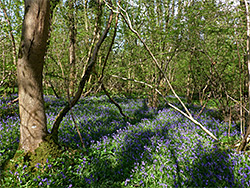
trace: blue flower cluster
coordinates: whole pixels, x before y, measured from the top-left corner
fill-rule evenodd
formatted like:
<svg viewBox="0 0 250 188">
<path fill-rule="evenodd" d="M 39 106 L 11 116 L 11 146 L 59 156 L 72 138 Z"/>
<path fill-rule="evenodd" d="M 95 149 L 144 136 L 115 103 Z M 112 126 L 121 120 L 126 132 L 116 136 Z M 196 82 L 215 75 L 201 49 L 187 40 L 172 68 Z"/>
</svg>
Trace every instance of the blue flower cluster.
<svg viewBox="0 0 250 188">
<path fill-rule="evenodd" d="M 47 161 L 46 168 L 50 171 L 52 176 L 43 176 L 34 178 L 33 181 L 38 183 L 35 185 L 58 186 L 52 178 L 54 173 L 59 182 L 64 182 L 59 186 L 70 187 L 78 186 L 93 187 L 209 187 L 246 187 L 250 186 L 250 160 L 246 154 L 236 154 L 234 150 L 220 147 L 196 125 L 172 109 L 163 106 L 159 109 L 153 109 L 146 106 L 144 100 L 140 99 L 136 99 L 116 98 L 127 116 L 134 118 L 132 119 L 124 119 L 119 113 L 118 109 L 104 96 L 81 99 L 73 109 L 74 118 L 80 130 L 88 154 L 86 157 L 83 152 L 77 155 L 76 162 L 70 166 L 66 166 L 63 161 L 58 167 L 58 163 Z M 18 116 L 11 116 L 0 120 L 0 159 L 4 160 L 9 156 L 16 151 L 19 140 L 18 141 L 19 130 L 16 128 L 19 123 Z M 77 149 L 81 148 L 81 143 L 70 113 L 64 119 L 61 125 L 59 133 L 59 141 L 65 145 Z M 228 124 L 215 119 L 209 115 L 209 110 L 203 113 L 198 119 L 203 125 L 215 135 L 220 138 L 228 135 Z M 48 121 L 49 130 L 51 129 L 51 125 L 60 109 L 65 103 L 63 100 L 49 96 L 44 98 L 48 104 L 46 110 Z M 236 138 L 239 134 L 239 130 L 236 124 L 232 123 L 231 128 L 230 136 Z M 37 164 L 37 168 L 41 169 L 45 168 L 41 164 Z M 3 107 L 6 101 L 0 103 Z M 191 109 L 194 115 L 196 111 Z"/>
</svg>

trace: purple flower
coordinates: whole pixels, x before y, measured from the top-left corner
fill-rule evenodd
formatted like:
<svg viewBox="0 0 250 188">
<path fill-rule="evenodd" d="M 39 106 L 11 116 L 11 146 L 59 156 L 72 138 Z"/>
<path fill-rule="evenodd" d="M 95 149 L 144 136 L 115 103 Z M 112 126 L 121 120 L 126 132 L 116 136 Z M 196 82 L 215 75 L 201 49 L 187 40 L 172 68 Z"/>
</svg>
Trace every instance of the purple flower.
<svg viewBox="0 0 250 188">
<path fill-rule="evenodd" d="M 38 163 L 34 166 L 37 168 L 40 168 L 40 163 Z"/>
<path fill-rule="evenodd" d="M 151 176 L 154 180 L 155 179 L 154 174 L 151 174 Z"/>
<path fill-rule="evenodd" d="M 125 186 L 127 186 L 127 183 L 131 180 L 127 179 L 125 181 Z"/>
<path fill-rule="evenodd" d="M 87 178 L 85 178 L 85 181 L 89 184 L 91 184 L 91 179 Z"/>
<path fill-rule="evenodd" d="M 28 166 L 26 165 L 24 165 L 23 168 L 23 170 Z"/>
</svg>

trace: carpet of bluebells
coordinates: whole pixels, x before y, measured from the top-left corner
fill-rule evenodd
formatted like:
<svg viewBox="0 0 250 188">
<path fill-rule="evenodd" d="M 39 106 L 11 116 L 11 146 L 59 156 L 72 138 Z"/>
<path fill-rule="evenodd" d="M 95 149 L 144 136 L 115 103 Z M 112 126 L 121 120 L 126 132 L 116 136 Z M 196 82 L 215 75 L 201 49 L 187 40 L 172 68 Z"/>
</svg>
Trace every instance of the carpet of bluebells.
<svg viewBox="0 0 250 188">
<path fill-rule="evenodd" d="M 250 160 L 247 155 L 239 154 L 227 148 L 221 148 L 197 126 L 177 112 L 163 104 L 157 109 L 148 108 L 144 99 L 137 99 L 118 97 L 114 98 L 121 106 L 125 114 L 134 119 L 125 119 L 121 116 L 117 107 L 110 102 L 106 96 L 92 97 L 81 99 L 73 109 L 74 118 L 79 128 L 87 150 L 87 155 L 84 155 L 80 140 L 70 114 L 66 116 L 61 124 L 59 134 L 59 143 L 78 150 L 73 157 L 66 151 L 57 159 L 49 158 L 46 164 L 37 164 L 35 173 L 26 172 L 27 165 L 16 165 L 18 169 L 14 172 L 9 171 L 7 176 L 1 182 L 3 187 L 111 187 L 225 187 L 250 187 Z M 9 98 L 0 98 L 0 166 L 6 160 L 12 157 L 17 150 L 19 139 L 19 128 L 18 103 L 8 107 L 7 103 L 17 96 Z M 197 120 L 219 138 L 225 138 L 228 133 L 228 124 L 215 119 L 210 115 L 216 112 L 205 110 Z M 47 118 L 49 129 L 60 109 L 67 103 L 63 100 L 50 96 L 45 96 Z M 231 137 L 235 139 L 239 138 L 239 129 L 237 125 L 232 123 L 230 131 Z M 200 109 L 197 105 L 188 107 L 194 115 L 198 113 Z"/>
</svg>

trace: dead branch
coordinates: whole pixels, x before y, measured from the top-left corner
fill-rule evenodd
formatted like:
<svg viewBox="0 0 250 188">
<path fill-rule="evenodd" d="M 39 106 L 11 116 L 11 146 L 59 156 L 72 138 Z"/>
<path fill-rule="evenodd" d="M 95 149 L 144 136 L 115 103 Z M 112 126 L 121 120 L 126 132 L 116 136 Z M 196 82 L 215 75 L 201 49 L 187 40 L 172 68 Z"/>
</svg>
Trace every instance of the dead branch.
<svg viewBox="0 0 250 188">
<path fill-rule="evenodd" d="M 230 96 L 226 93 L 227 97 L 229 97 L 231 100 L 239 105 L 241 106 L 239 107 L 242 107 L 248 114 L 249 112 L 249 110 L 248 110 L 239 102 Z"/>
<path fill-rule="evenodd" d="M 118 103 L 110 96 L 105 87 L 103 83 L 102 82 L 101 86 L 103 90 L 108 97 L 110 101 L 114 104 L 115 104 L 115 105 L 119 110 L 120 114 L 124 117 L 130 119 L 134 119 L 130 117 L 129 117 L 123 113 L 122 109 Z"/>
<path fill-rule="evenodd" d="M 215 140 L 218 141 L 218 138 L 217 138 L 208 130 L 193 118 L 191 114 L 185 105 L 176 93 L 167 77 L 165 73 L 161 68 L 157 60 L 145 42 L 140 36 L 138 32 L 135 30 L 134 30 L 129 17 L 128 13 L 118 4 L 117 5 L 122 12 L 120 12 L 125 22 L 128 26 L 130 30 L 134 33 L 143 44 L 145 48 L 150 55 L 153 60 L 153 61 L 156 66 L 160 71 L 166 80 L 168 85 L 170 88 L 175 97 L 176 97 L 183 107 L 185 109 L 186 113 L 182 111 L 176 107 L 169 103 L 169 107 L 170 106 L 175 109 L 189 119 L 194 123 L 197 125 L 205 132 Z M 112 6 L 111 9 L 113 9 Z M 124 11 L 125 15 L 123 13 Z"/>
<path fill-rule="evenodd" d="M 7 104 L 9 106 L 19 101 L 19 98 L 17 98 L 13 100 Z"/>
<path fill-rule="evenodd" d="M 168 101 L 158 89 L 149 84 L 142 81 L 138 81 L 133 79 L 130 79 L 122 77 L 116 75 L 112 75 L 110 76 L 118 78 L 128 81 L 132 81 L 143 84 L 155 90 L 164 100 L 167 104 L 168 105 L 183 115 L 197 125 L 202 128 L 202 130 L 211 136 L 213 139 L 218 140 L 211 132 L 212 135 L 210 135 L 210 133 L 208 130 L 192 117 L 189 116 L 184 112 L 177 107 L 172 104 L 169 102 Z"/>
</svg>

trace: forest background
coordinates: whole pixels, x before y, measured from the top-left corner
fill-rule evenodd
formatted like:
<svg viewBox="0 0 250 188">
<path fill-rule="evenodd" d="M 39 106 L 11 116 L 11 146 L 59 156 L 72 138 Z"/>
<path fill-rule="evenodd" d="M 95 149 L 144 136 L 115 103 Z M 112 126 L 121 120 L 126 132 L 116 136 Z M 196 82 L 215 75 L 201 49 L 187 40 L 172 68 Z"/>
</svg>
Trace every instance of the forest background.
<svg viewBox="0 0 250 188">
<path fill-rule="evenodd" d="M 218 111 L 216 118 L 229 122 L 229 128 L 232 120 L 239 123 L 241 136 L 243 138 L 248 123 L 247 118 L 249 99 L 249 69 L 250 65 L 249 46 L 249 31 L 248 1 L 238 1 L 171 0 L 163 1 L 159 0 L 149 1 L 144 0 L 115 2 L 109 1 L 59 1 L 53 12 L 49 32 L 49 39 L 46 43 L 46 52 L 42 75 L 43 93 L 48 96 L 52 95 L 58 98 L 64 98 L 68 103 L 64 109 L 68 112 L 74 103 L 80 87 L 83 91 L 82 96 L 106 94 L 112 102 L 111 96 L 124 96 L 128 98 L 146 98 L 147 106 L 156 109 L 162 104 L 164 98 L 179 97 L 186 103 L 200 105 L 202 109 L 196 117 L 201 114 L 205 107 L 212 108 Z M 0 0 L 0 64 L 1 68 L 0 81 L 0 92 L 3 97 L 9 97 L 18 92 L 18 84 L 22 86 L 23 82 L 17 81 L 18 74 L 16 69 L 23 56 L 25 29 L 22 33 L 22 20 L 24 16 L 24 8 L 23 1 L 8 1 Z M 61 121 L 57 117 L 51 133 L 57 133 Z M 196 122 L 186 109 L 186 115 L 191 121 Z M 22 92 L 19 98 L 22 107 L 24 99 Z M 244 138 L 240 150 L 247 145 Z M 113 100 L 120 111 L 121 115 L 125 116 L 117 103 Z M 88 78 L 84 81 L 85 87 L 81 87 L 83 78 Z M 8 105 L 11 105 L 19 99 L 15 99 Z M 37 128 L 30 123 L 29 128 Z M 32 95 L 33 90 L 25 93 Z M 30 10 L 26 7 L 25 15 Z M 115 18 L 111 23 L 113 13 Z M 32 146 L 31 151 L 37 148 Z M 32 1 L 24 1 L 28 4 Z"/>
<path fill-rule="evenodd" d="M 185 97 L 189 103 L 196 101 L 203 106 L 209 100 L 226 115 L 230 110 L 230 106 L 238 104 L 232 101 L 231 97 L 245 106 L 247 102 L 248 80 L 246 42 L 247 35 L 246 26 L 245 4 L 243 1 L 235 2 L 215 1 L 200 1 L 196 0 L 182 1 L 171 0 L 165 1 L 122 1 L 121 6 L 126 8 L 134 29 L 139 33 L 159 62 L 162 70 L 166 73 L 167 77 L 179 95 Z M 104 29 L 110 9 L 103 3 L 99 5 L 93 1 L 74 1 L 70 2 L 62 1 L 55 9 L 48 49 L 46 54 L 43 75 L 44 79 L 43 84 L 45 94 L 60 97 L 67 97 L 67 88 L 70 88 L 70 95 L 75 91 L 79 81 L 86 68 L 87 64 L 95 45 L 100 37 L 100 32 Z M 158 94 L 149 87 L 134 82 L 133 79 L 147 83 L 158 89 L 165 95 L 169 95 L 170 91 L 165 79 L 157 67 L 152 64 L 152 60 L 140 41 L 129 29 L 120 16 L 113 46 L 105 67 L 103 82 L 112 94 L 133 95 L 143 95 L 150 99 L 150 105 L 157 106 Z M 0 49 L 1 58 L 0 91 L 4 96 L 17 92 L 17 82 L 16 69 L 18 49 L 21 37 L 22 20 L 24 7 L 22 1 L 5 1 L 1 0 Z M 98 81 L 102 74 L 106 55 L 113 37 L 115 22 L 111 29 L 98 54 L 97 61 L 93 71 L 84 90 L 84 96 L 102 91 Z M 119 78 L 127 78 L 127 82 Z"/>
</svg>

